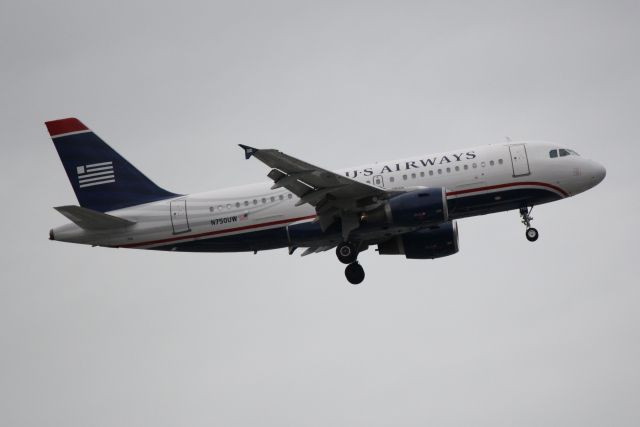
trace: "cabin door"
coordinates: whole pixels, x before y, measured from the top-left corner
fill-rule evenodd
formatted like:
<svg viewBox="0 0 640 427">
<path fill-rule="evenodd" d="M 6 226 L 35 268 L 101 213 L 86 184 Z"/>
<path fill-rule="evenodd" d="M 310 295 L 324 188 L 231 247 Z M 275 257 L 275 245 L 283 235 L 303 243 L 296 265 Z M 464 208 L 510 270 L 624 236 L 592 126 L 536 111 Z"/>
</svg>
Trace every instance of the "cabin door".
<svg viewBox="0 0 640 427">
<path fill-rule="evenodd" d="M 179 200 L 170 202 L 170 211 L 171 221 L 173 229 L 173 233 L 176 234 L 182 233 L 190 231 L 190 229 L 187 215 L 186 200 Z"/>
<path fill-rule="evenodd" d="M 516 144 L 508 146 L 510 153 L 513 172 L 513 177 L 523 176 L 528 175 L 531 173 L 530 171 L 526 148 L 524 144 Z"/>
</svg>

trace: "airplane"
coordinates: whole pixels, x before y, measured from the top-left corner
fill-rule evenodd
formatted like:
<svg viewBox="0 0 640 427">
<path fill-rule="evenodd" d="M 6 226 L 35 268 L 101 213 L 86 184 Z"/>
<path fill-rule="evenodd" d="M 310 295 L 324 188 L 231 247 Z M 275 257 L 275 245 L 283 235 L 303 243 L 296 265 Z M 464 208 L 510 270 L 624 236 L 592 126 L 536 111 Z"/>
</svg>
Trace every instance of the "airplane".
<svg viewBox="0 0 640 427">
<path fill-rule="evenodd" d="M 433 259 L 453 255 L 459 251 L 457 219 L 512 210 L 518 210 L 529 241 L 536 241 L 540 234 L 531 225 L 533 207 L 573 196 L 594 187 L 604 179 L 607 170 L 600 164 L 582 157 L 575 151 L 560 144 L 530 141 L 500 143 L 365 165 L 332 172 L 274 149 L 262 149 L 240 144 L 246 159 L 256 158 L 269 168 L 266 182 L 194 194 L 179 194 L 161 189 L 75 117 L 45 122 L 79 203 L 54 208 L 72 222 L 49 231 L 50 240 L 116 248 L 130 248 L 185 252 L 221 252 L 258 251 L 287 248 L 290 255 L 301 247 L 303 256 L 335 248 L 338 260 L 346 265 L 345 276 L 351 284 L 361 284 L 366 274 L 357 259 L 359 253 L 376 245 L 379 255 L 403 255 L 408 259 Z"/>
</svg>

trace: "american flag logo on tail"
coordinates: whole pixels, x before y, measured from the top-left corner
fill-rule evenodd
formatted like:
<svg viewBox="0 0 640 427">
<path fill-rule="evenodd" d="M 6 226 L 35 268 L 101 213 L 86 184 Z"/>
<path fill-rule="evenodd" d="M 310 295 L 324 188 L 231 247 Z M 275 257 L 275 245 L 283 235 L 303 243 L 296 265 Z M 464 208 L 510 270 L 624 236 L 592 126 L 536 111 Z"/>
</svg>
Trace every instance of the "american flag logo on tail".
<svg viewBox="0 0 640 427">
<path fill-rule="evenodd" d="M 112 160 L 108 162 L 105 162 L 79 166 L 77 166 L 77 171 L 79 187 L 82 188 L 111 183 L 115 183 L 115 177 Z"/>
</svg>

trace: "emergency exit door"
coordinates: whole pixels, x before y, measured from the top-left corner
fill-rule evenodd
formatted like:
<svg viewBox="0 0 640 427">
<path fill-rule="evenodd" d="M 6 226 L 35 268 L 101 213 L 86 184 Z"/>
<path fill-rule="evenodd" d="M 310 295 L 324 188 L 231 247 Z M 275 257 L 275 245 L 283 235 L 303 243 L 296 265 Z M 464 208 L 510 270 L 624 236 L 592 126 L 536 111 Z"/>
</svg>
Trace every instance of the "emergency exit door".
<svg viewBox="0 0 640 427">
<path fill-rule="evenodd" d="M 528 175 L 531 173 L 530 171 L 526 148 L 525 144 L 516 144 L 508 146 L 510 151 L 513 174 L 514 177 Z"/>
<path fill-rule="evenodd" d="M 170 202 L 170 216 L 174 234 L 184 233 L 190 231 L 190 229 L 187 215 L 186 200 L 179 200 Z"/>
</svg>

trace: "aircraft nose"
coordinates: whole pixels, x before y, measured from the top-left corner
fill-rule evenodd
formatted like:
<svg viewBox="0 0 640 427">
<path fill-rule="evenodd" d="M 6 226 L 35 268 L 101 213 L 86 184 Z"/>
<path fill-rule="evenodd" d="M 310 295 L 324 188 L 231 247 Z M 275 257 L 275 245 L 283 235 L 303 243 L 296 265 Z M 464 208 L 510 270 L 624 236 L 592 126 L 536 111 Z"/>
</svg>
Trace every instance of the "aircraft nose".
<svg viewBox="0 0 640 427">
<path fill-rule="evenodd" d="M 606 170 L 604 166 L 596 162 L 593 162 L 593 164 L 591 172 L 591 177 L 594 186 L 600 183 L 605 178 L 606 174 Z"/>
</svg>

